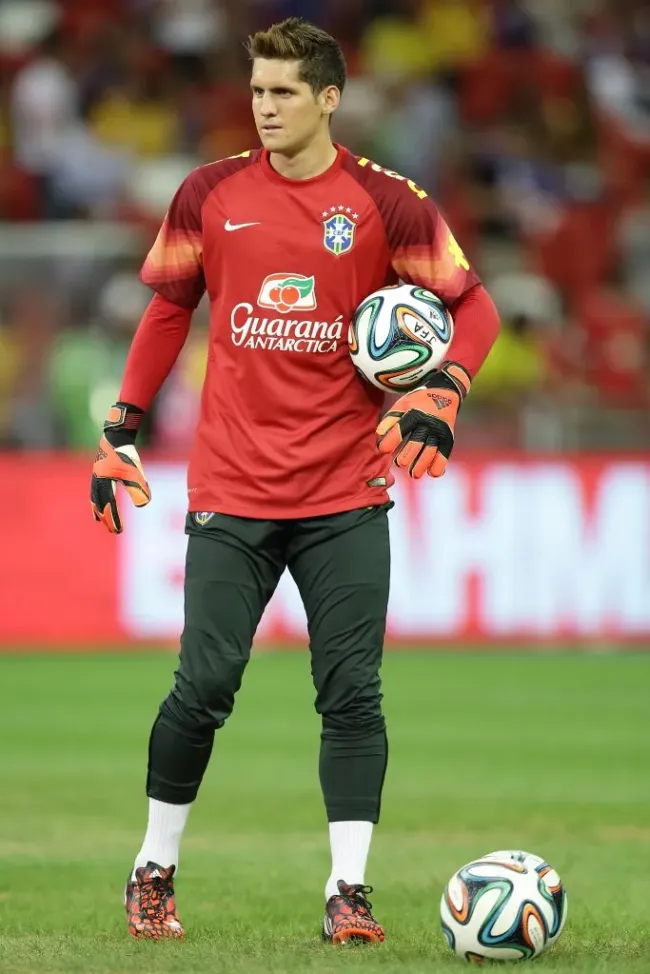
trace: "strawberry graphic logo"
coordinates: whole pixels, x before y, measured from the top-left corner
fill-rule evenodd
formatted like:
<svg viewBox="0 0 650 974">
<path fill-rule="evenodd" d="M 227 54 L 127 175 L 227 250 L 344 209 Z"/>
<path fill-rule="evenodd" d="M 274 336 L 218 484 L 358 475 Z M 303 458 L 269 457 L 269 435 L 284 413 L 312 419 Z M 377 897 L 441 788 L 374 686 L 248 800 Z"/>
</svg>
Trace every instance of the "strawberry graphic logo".
<svg viewBox="0 0 650 974">
<path fill-rule="evenodd" d="M 260 307 L 278 311 L 282 313 L 295 310 L 314 310 L 317 306 L 315 292 L 315 281 L 313 276 L 307 277 L 297 274 L 286 274 L 276 273 L 266 277 L 262 284 L 257 302 Z"/>
</svg>

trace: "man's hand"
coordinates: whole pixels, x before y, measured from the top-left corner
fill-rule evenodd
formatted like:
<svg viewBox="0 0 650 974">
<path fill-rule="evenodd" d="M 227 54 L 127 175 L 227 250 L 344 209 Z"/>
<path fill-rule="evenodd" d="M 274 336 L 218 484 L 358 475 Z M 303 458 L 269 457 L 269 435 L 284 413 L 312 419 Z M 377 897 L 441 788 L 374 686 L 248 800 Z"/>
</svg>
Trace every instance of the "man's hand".
<svg viewBox="0 0 650 974">
<path fill-rule="evenodd" d="M 111 534 L 119 534 L 123 530 L 118 508 L 116 493 L 118 482 L 124 487 L 135 505 L 141 507 L 149 503 L 151 495 L 135 445 L 135 439 L 143 414 L 141 409 L 119 401 L 109 411 L 93 466 L 90 497 L 93 516 L 96 521 L 103 523 Z"/>
<path fill-rule="evenodd" d="M 454 427 L 457 414 L 471 381 L 464 369 L 454 363 L 444 363 L 440 370 L 432 374 L 424 385 L 402 396 L 384 416 L 377 427 L 378 449 L 385 454 L 394 454 L 394 462 L 398 467 L 407 468 L 410 476 L 417 479 L 427 473 L 434 478 L 444 475 L 454 443 Z"/>
</svg>

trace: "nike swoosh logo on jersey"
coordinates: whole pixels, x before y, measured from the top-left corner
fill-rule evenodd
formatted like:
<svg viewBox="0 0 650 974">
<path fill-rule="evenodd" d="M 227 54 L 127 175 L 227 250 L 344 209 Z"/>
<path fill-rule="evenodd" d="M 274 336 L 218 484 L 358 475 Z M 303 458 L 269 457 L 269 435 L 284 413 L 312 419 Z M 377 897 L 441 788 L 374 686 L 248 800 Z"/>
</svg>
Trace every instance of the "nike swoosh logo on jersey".
<svg viewBox="0 0 650 974">
<path fill-rule="evenodd" d="M 260 221 L 252 222 L 248 222 L 237 224 L 232 224 L 228 218 L 224 225 L 225 231 L 235 231 L 243 228 L 252 226 L 256 225 L 260 225 Z"/>
</svg>

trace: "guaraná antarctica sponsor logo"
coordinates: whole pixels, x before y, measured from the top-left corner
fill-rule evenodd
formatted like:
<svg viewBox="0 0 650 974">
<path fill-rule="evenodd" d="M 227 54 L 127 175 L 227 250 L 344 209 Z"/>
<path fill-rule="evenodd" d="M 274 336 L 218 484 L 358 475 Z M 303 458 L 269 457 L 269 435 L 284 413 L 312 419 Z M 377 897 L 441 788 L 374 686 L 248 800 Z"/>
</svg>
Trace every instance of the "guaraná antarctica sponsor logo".
<svg viewBox="0 0 650 974">
<path fill-rule="evenodd" d="M 343 317 L 339 315 L 333 323 L 304 317 L 287 318 L 255 315 L 253 305 L 247 302 L 241 302 L 234 307 L 231 313 L 231 338 L 234 346 L 255 349 L 324 354 L 336 351 L 344 331 Z M 316 310 L 315 278 L 297 274 L 273 274 L 266 277 L 262 284 L 257 301 L 259 307 L 284 314 Z"/>
</svg>

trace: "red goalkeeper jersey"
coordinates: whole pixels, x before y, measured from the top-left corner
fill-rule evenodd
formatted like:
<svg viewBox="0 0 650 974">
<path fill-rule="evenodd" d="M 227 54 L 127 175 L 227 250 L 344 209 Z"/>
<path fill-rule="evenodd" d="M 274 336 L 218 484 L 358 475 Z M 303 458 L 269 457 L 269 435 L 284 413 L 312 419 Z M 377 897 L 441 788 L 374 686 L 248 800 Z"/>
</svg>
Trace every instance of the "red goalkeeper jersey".
<svg viewBox="0 0 650 974">
<path fill-rule="evenodd" d="M 384 503 L 392 480 L 389 461 L 377 452 L 375 431 L 384 396 L 357 376 L 348 353 L 347 330 L 354 309 L 370 292 L 400 279 L 430 288 L 450 306 L 479 281 L 434 205 L 422 190 L 403 178 L 337 146 L 337 159 L 325 173 L 307 180 L 288 180 L 273 170 L 265 150 L 255 150 L 193 170 L 180 187 L 140 275 L 144 282 L 169 301 L 193 310 L 206 290 L 210 301 L 209 349 L 200 413 L 188 469 L 189 510 L 273 519 L 324 515 Z"/>
</svg>

